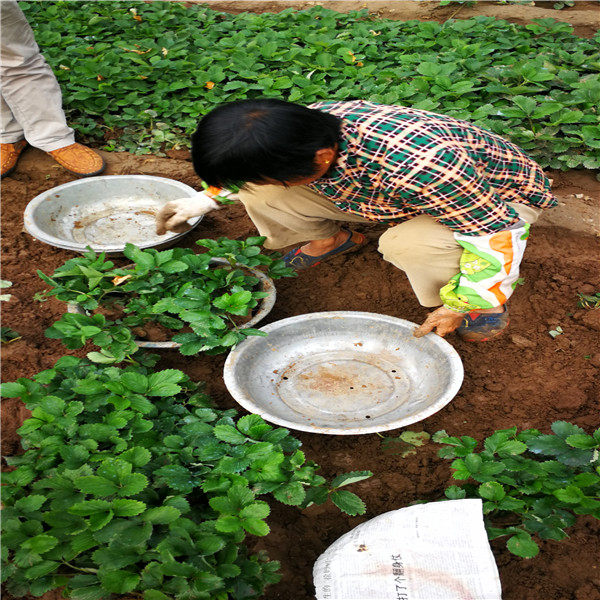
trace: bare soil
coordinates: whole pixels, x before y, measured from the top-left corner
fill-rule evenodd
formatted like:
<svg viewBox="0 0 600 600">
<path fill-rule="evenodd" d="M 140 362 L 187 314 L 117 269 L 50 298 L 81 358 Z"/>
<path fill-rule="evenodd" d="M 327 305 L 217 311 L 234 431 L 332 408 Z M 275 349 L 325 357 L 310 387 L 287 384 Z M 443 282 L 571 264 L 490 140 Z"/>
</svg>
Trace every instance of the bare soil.
<svg viewBox="0 0 600 600">
<path fill-rule="evenodd" d="M 599 289 L 600 259 L 598 239 L 559 227 L 535 226 L 523 263 L 524 286 L 519 286 L 510 302 L 512 324 L 508 333 L 496 342 L 476 345 L 465 343 L 453 336 L 448 338 L 463 358 L 466 379 L 458 395 L 445 409 L 409 429 L 432 433 L 440 429 L 481 439 L 496 429 L 515 425 L 521 428 L 535 427 L 547 432 L 553 420 L 564 419 L 590 430 L 598 427 L 600 311 L 577 309 L 577 292 L 590 293 Z M 379 436 L 321 436 L 299 432 L 307 456 L 321 464 L 324 476 L 350 470 L 372 469 L 374 477 L 353 487 L 368 504 L 366 516 L 348 518 L 332 507 L 312 507 L 303 511 L 273 503 L 270 536 L 249 542 L 282 563 L 283 581 L 267 590 L 264 600 L 307 600 L 313 597 L 311 568 L 316 558 L 338 537 L 364 520 L 419 500 L 437 500 L 450 482 L 449 463 L 436 457 L 436 444 L 428 444 L 408 459 L 384 453 Z M 43 153 L 31 148 L 25 152 L 14 174 L 2 182 L 4 221 L 2 278 L 13 282 L 13 299 L 4 305 L 4 324 L 20 332 L 23 338 L 3 347 L 3 381 L 30 376 L 53 365 L 66 351 L 58 341 L 44 338 L 43 331 L 65 311 L 60 301 L 35 302 L 32 296 L 46 285 L 36 276 L 36 268 L 49 273 L 74 254 L 38 242 L 22 231 L 22 214 L 27 203 L 38 193 L 74 179 Z M 341 256 L 290 279 L 277 282 L 277 303 L 266 323 L 302 313 L 332 310 L 353 310 L 383 313 L 421 323 L 427 312 L 417 302 L 403 273 L 381 259 L 375 244 L 383 229 L 378 224 L 358 227 L 371 242 L 357 253 Z M 509 554 L 500 540 L 492 544 L 500 570 L 505 600 L 600 600 L 600 523 L 592 518 L 581 518 L 568 540 L 544 542 L 539 556 L 527 562 Z M 174 351 L 162 352 L 159 368 L 180 368 L 196 380 L 204 380 L 218 407 L 237 407 L 221 380 L 224 356 L 184 357 Z M 200 188 L 189 160 L 103 153 L 109 165 L 106 174 L 145 173 L 172 178 Z M 197 238 L 225 236 L 241 239 L 256 233 L 242 206 L 235 204 L 208 215 L 194 232 L 183 238 L 182 245 L 192 248 Z M 2 404 L 3 455 L 20 451 L 16 431 L 28 412 L 17 399 L 8 399 Z M 598 205 L 600 185 L 590 173 L 551 173 L 558 193 L 582 193 Z M 554 339 L 547 333 L 559 324 L 565 333 Z"/>
</svg>

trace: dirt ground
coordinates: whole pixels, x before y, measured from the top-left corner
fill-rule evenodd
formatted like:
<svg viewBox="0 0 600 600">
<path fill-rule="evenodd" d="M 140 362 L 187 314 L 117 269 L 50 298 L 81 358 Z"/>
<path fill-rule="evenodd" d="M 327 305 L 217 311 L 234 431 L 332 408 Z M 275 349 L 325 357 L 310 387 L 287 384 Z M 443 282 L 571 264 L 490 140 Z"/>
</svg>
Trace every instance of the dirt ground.
<svg viewBox="0 0 600 600">
<path fill-rule="evenodd" d="M 515 425 L 521 428 L 535 427 L 547 432 L 552 421 L 564 418 L 590 431 L 598 426 L 600 311 L 577 309 L 577 293 L 597 291 L 600 272 L 598 239 L 560 227 L 535 226 L 523 263 L 524 286 L 519 286 L 510 302 L 512 323 L 503 339 L 484 345 L 469 345 L 452 336 L 449 340 L 463 358 L 466 379 L 458 395 L 445 409 L 409 429 L 432 433 L 440 429 L 481 439 L 496 429 Z M 428 444 L 415 455 L 404 459 L 384 452 L 378 435 L 335 437 L 298 433 L 308 457 L 320 463 L 325 476 L 349 470 L 373 470 L 374 477 L 352 487 L 367 503 L 368 513 L 361 517 L 345 517 L 334 507 L 312 507 L 303 511 L 273 503 L 272 534 L 251 543 L 282 563 L 283 581 L 267 590 L 264 600 L 307 600 L 313 597 L 311 568 L 316 558 L 338 537 L 366 519 L 420 500 L 438 499 L 450 481 L 449 463 L 436 457 L 436 444 Z M 23 156 L 14 175 L 2 181 L 3 221 L 3 278 L 14 282 L 12 301 L 4 304 L 3 324 L 16 329 L 23 337 L 3 348 L 3 381 L 9 381 L 50 367 L 66 351 L 57 340 L 44 339 L 43 332 L 65 309 L 58 301 L 35 302 L 32 295 L 45 287 L 35 269 L 49 273 L 74 254 L 39 243 L 21 230 L 24 206 L 38 193 L 73 179 L 43 153 L 29 148 Z M 278 302 L 266 322 L 304 313 L 329 310 L 355 310 L 381 313 L 421 322 L 427 311 L 419 306 L 403 273 L 383 261 L 376 249 L 376 240 L 383 230 L 378 224 L 358 227 L 371 242 L 357 254 L 339 257 L 291 280 L 277 282 Z M 501 574 L 504 600 L 600 600 L 600 522 L 582 517 L 565 542 L 546 541 L 539 556 L 527 562 L 509 554 L 500 541 L 492 544 Z M 105 174 L 143 173 L 169 177 L 199 188 L 191 163 L 180 158 L 157 158 L 105 153 L 109 166 Z M 163 352 L 159 368 L 180 368 L 196 380 L 207 380 L 209 392 L 220 407 L 236 407 L 220 376 L 225 357 L 184 357 L 174 352 Z M 181 245 L 192 247 L 196 238 L 224 236 L 242 238 L 256 233 L 241 205 L 234 205 L 207 216 L 193 233 L 184 238 Z M 600 184 L 587 172 L 553 173 L 557 195 L 577 193 L 600 199 Z M 16 399 L 7 399 L 3 405 L 3 455 L 19 451 L 15 430 L 28 413 Z M 554 339 L 547 333 L 559 324 L 565 332 Z"/>
</svg>

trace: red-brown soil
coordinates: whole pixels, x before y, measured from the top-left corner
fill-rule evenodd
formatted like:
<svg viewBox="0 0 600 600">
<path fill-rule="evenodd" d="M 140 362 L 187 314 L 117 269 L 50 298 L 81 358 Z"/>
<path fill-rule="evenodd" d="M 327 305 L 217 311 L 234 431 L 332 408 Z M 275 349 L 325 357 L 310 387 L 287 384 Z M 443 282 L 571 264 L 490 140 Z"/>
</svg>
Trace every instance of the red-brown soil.
<svg viewBox="0 0 600 600">
<path fill-rule="evenodd" d="M 523 264 L 524 285 L 518 287 L 510 304 L 512 322 L 508 333 L 500 340 L 476 346 L 448 337 L 463 359 L 466 377 L 460 393 L 444 410 L 409 429 L 433 433 L 440 429 L 481 439 L 496 429 L 515 425 L 521 428 L 535 427 L 547 432 L 552 421 L 564 418 L 591 431 L 598 427 L 600 311 L 577 309 L 577 291 L 590 292 L 600 289 L 598 240 L 563 228 L 535 226 Z M 307 600 L 312 598 L 312 565 L 320 553 L 338 537 L 367 518 L 422 500 L 438 499 L 450 481 L 449 463 L 436 457 L 436 444 L 428 444 L 415 455 L 404 459 L 384 453 L 378 435 L 336 437 L 298 433 L 308 457 L 319 463 L 325 476 L 348 470 L 373 470 L 374 477 L 353 487 L 367 503 L 368 511 L 364 517 L 345 517 L 333 507 L 313 507 L 302 511 L 273 502 L 272 534 L 250 542 L 282 563 L 283 582 L 267 590 L 264 600 Z M 14 174 L 2 182 L 3 218 L 3 278 L 13 282 L 13 299 L 4 305 L 4 324 L 20 332 L 23 338 L 3 347 L 3 381 L 32 376 L 67 352 L 58 341 L 44 338 L 43 332 L 65 309 L 56 299 L 40 304 L 32 296 L 45 287 L 35 269 L 49 273 L 74 254 L 38 242 L 22 231 L 22 213 L 28 201 L 42 191 L 74 179 L 40 151 L 28 149 Z M 371 242 L 358 253 L 339 257 L 291 279 L 277 282 L 278 301 L 267 322 L 308 312 L 332 310 L 354 310 L 384 313 L 420 323 L 427 311 L 419 306 L 403 273 L 382 260 L 375 243 L 382 227 L 367 225 L 359 228 Z M 600 523 L 592 518 L 581 518 L 567 541 L 543 543 L 540 555 L 528 562 L 510 555 L 500 541 L 492 543 L 500 570 L 505 600 L 600 600 Z M 109 166 L 106 174 L 145 173 L 168 177 L 200 187 L 188 160 L 105 154 Z M 180 368 L 196 380 L 206 380 L 209 392 L 220 407 L 236 407 L 220 376 L 225 357 L 184 357 L 175 352 L 164 352 L 159 366 Z M 240 204 L 208 215 L 181 244 L 191 247 L 198 238 L 225 236 L 242 239 L 256 232 Z M 18 452 L 16 429 L 28 413 L 15 398 L 3 402 L 3 454 Z M 572 172 L 553 176 L 557 187 L 599 198 L 600 187 L 591 174 Z M 554 339 L 547 333 L 559 324 L 565 332 Z"/>
</svg>

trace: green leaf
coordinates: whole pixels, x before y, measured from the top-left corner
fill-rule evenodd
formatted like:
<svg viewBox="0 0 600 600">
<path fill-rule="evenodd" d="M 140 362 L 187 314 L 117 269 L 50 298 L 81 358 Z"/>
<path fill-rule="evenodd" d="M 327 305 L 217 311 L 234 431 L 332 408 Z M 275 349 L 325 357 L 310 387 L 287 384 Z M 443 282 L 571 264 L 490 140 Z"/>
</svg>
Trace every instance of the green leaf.
<svg viewBox="0 0 600 600">
<path fill-rule="evenodd" d="M 245 507 L 240 511 L 239 516 L 242 519 L 263 519 L 267 517 L 270 513 L 270 508 L 266 502 L 259 501 L 251 504 Z"/>
<path fill-rule="evenodd" d="M 463 489 L 455 485 L 452 485 L 445 490 L 445 494 L 447 498 L 452 500 L 455 499 L 462 499 L 466 497 L 466 491 Z"/>
<path fill-rule="evenodd" d="M 600 443 L 591 436 L 584 434 L 574 434 L 566 437 L 566 443 L 570 446 L 581 449 L 591 449 L 600 446 Z"/>
<path fill-rule="evenodd" d="M 374 474 L 370 471 L 353 471 L 347 473 L 336 476 L 332 481 L 330 485 L 331 489 L 335 489 L 344 486 L 364 480 L 369 478 Z"/>
<path fill-rule="evenodd" d="M 155 524 L 168 524 L 177 520 L 181 515 L 180 511 L 174 507 L 170 506 L 163 506 L 161 507 L 151 508 L 142 514 L 142 519 L 147 522 Z"/>
<path fill-rule="evenodd" d="M 181 386 L 176 384 L 185 378 L 185 374 L 180 371 L 172 369 L 169 369 L 153 373 L 149 377 L 149 386 L 146 394 L 150 396 L 172 396 L 178 394 L 181 390 Z"/>
<path fill-rule="evenodd" d="M 7 383 L 2 383 L 0 386 L 0 395 L 3 397 L 20 397 L 26 392 L 26 388 L 22 384 L 14 382 Z"/>
<path fill-rule="evenodd" d="M 82 516 L 89 516 L 98 513 L 102 513 L 109 510 L 111 505 L 110 502 L 103 500 L 90 500 L 88 501 L 84 501 L 72 504 L 68 511 L 74 514 Z"/>
<path fill-rule="evenodd" d="M 242 520 L 242 525 L 245 530 L 252 535 L 261 536 L 266 536 L 270 531 L 268 524 L 261 520 L 257 518 L 247 518 Z"/>
<path fill-rule="evenodd" d="M 166 273 L 171 274 L 182 272 L 188 270 L 188 265 L 184 262 L 176 260 L 171 260 L 159 266 L 160 270 Z"/>
<path fill-rule="evenodd" d="M 148 589 L 144 591 L 143 596 L 144 600 L 171 600 L 169 596 L 158 590 L 154 589 Z"/>
<path fill-rule="evenodd" d="M 148 480 L 146 476 L 140 473 L 132 473 L 121 479 L 121 486 L 117 492 L 119 496 L 132 496 L 138 494 L 148 486 Z"/>
<path fill-rule="evenodd" d="M 214 429 L 214 434 L 216 438 L 229 443 L 236 444 L 243 444 L 246 440 L 246 436 L 241 433 L 234 427 L 230 425 L 217 425 Z"/>
<path fill-rule="evenodd" d="M 571 504 L 576 504 L 580 503 L 585 496 L 579 487 L 573 486 L 568 486 L 554 491 L 553 494 L 558 500 Z"/>
<path fill-rule="evenodd" d="M 216 553 L 225 547 L 226 543 L 222 537 L 215 535 L 204 535 L 196 541 L 196 548 L 201 556 L 207 556 L 212 555 Z"/>
<path fill-rule="evenodd" d="M 244 506 L 253 502 L 255 497 L 254 493 L 244 485 L 240 484 L 236 484 L 231 486 L 227 493 L 228 499 L 237 506 L 240 507 Z"/>
<path fill-rule="evenodd" d="M 33 552 L 37 554 L 43 554 L 54 548 L 58 545 L 59 541 L 56 537 L 49 535 L 42 534 L 29 538 L 21 544 L 21 549 Z"/>
<path fill-rule="evenodd" d="M 88 586 L 75 589 L 70 593 L 70 600 L 100 600 L 106 596 L 106 592 L 99 586 Z"/>
<path fill-rule="evenodd" d="M 99 576 L 102 586 L 106 591 L 118 594 L 125 594 L 134 590 L 137 586 L 140 579 L 140 576 L 130 572 L 122 570 L 115 570 L 100 574 Z"/>
<path fill-rule="evenodd" d="M 233 514 L 239 512 L 234 503 L 229 497 L 219 496 L 209 499 L 209 503 L 212 508 L 216 511 L 223 514 Z"/>
<path fill-rule="evenodd" d="M 506 456 L 516 455 L 524 453 L 527 449 L 527 445 L 522 442 L 514 440 L 508 440 L 508 441 L 501 443 L 496 450 L 499 455 L 503 457 Z"/>
<path fill-rule="evenodd" d="M 267 433 L 273 429 L 271 425 L 267 424 L 259 415 L 251 414 L 240 418 L 237 423 L 237 429 L 248 437 L 255 439 L 261 439 Z"/>
<path fill-rule="evenodd" d="M 507 548 L 512 553 L 523 558 L 534 558 L 539 552 L 539 547 L 533 540 L 529 534 L 525 532 L 522 532 L 509 538 L 507 542 Z"/>
<path fill-rule="evenodd" d="M 39 407 L 46 413 L 55 416 L 62 416 L 65 406 L 65 402 L 63 399 L 56 396 L 46 396 L 40 401 Z"/>
<path fill-rule="evenodd" d="M 24 574 L 26 579 L 37 579 L 42 577 L 56 570 L 62 564 L 57 561 L 51 561 L 47 560 L 39 563 L 27 569 Z"/>
<path fill-rule="evenodd" d="M 537 105 L 536 101 L 534 99 L 518 95 L 512 98 L 512 101 L 527 115 L 532 115 Z"/>
<path fill-rule="evenodd" d="M 142 374 L 138 373 L 130 372 L 124 372 L 121 377 L 121 383 L 128 389 L 136 393 L 141 394 L 145 394 L 148 388 L 148 378 Z"/>
<path fill-rule="evenodd" d="M 581 434 L 585 434 L 585 431 L 581 428 L 577 426 L 567 422 L 563 421 L 554 421 L 551 426 L 553 432 L 560 438 L 565 439 L 572 435 Z"/>
<path fill-rule="evenodd" d="M 442 68 L 440 64 L 431 62 L 422 62 L 417 65 L 416 69 L 419 74 L 429 77 L 434 77 L 441 73 Z"/>
<path fill-rule="evenodd" d="M 366 507 L 363 501 L 356 495 L 346 490 L 338 490 L 331 493 L 330 497 L 334 504 L 342 511 L 351 516 L 362 514 L 366 511 Z"/>
<path fill-rule="evenodd" d="M 215 525 L 216 530 L 225 533 L 231 533 L 239 531 L 242 529 L 242 525 L 241 521 L 238 517 L 230 515 L 226 515 L 218 518 Z"/>
<path fill-rule="evenodd" d="M 151 452 L 145 448 L 137 446 L 131 448 L 119 455 L 119 458 L 131 463 L 133 466 L 140 467 L 146 465 L 150 460 L 152 456 Z"/>
<path fill-rule="evenodd" d="M 123 252 L 124 255 L 138 265 L 143 269 L 152 269 L 155 265 L 155 261 L 153 256 L 148 251 L 144 251 L 129 243 L 127 243 Z"/>
<path fill-rule="evenodd" d="M 479 494 L 482 498 L 493 501 L 498 501 L 505 497 L 506 493 L 502 485 L 494 481 L 490 481 L 482 484 L 478 487 Z"/>
<path fill-rule="evenodd" d="M 96 351 L 92 351 L 86 355 L 89 360 L 95 363 L 106 364 L 112 364 L 119 361 L 113 356 L 109 356 Z M 90 595 L 94 596 L 97 592 L 95 591 L 101 588 L 90 588 Z"/>
<path fill-rule="evenodd" d="M 305 498 L 306 492 L 303 486 L 300 482 L 290 482 L 279 487 L 273 492 L 273 496 L 279 501 L 288 505 L 300 505 Z"/>
<path fill-rule="evenodd" d="M 89 516 L 89 521 L 90 529 L 93 531 L 97 531 L 105 527 L 112 519 L 114 515 L 113 510 L 109 510 L 105 512 L 97 512 Z"/>
<path fill-rule="evenodd" d="M 101 566 L 103 571 L 117 569 L 131 565 L 139 562 L 140 556 L 134 552 L 119 546 L 100 548 L 93 553 L 92 557 L 95 562 Z"/>
<path fill-rule="evenodd" d="M 138 515 L 146 509 L 146 505 L 144 502 L 128 499 L 117 499 L 112 502 L 111 507 L 116 517 L 129 517 Z"/>
<path fill-rule="evenodd" d="M 451 474 L 453 478 L 461 480 L 466 480 L 470 478 L 471 474 L 470 470 L 466 466 L 463 459 L 457 459 L 451 463 L 451 468 L 455 471 Z"/>
<path fill-rule="evenodd" d="M 159 476 L 169 487 L 179 492 L 186 493 L 191 492 L 195 485 L 190 471 L 181 465 L 165 465 L 155 471 L 155 475 Z"/>
<path fill-rule="evenodd" d="M 31 512 L 38 511 L 42 506 L 46 500 L 46 497 L 41 495 L 31 495 L 20 499 L 15 502 L 15 508 L 21 511 L 26 512 Z"/>
<path fill-rule="evenodd" d="M 74 482 L 75 486 L 83 492 L 89 494 L 99 497 L 106 497 L 115 494 L 118 490 L 117 486 L 106 478 L 97 476 L 86 476 L 75 479 Z"/>
</svg>

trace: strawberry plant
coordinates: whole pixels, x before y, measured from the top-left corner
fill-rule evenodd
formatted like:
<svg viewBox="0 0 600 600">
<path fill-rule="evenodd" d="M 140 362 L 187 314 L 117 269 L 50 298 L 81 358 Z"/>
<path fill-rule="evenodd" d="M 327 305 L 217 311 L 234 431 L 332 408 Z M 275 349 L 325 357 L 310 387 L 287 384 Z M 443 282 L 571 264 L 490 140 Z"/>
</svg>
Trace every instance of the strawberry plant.
<svg viewBox="0 0 600 600">
<path fill-rule="evenodd" d="M 260 280 L 243 267 L 263 267 L 272 279 L 295 275 L 293 269 L 286 267 L 277 253 L 266 256 L 259 251 L 264 237 L 253 237 L 240 241 L 226 239 L 197 241 L 208 251 L 199 255 L 190 249 L 178 248 L 162 251 L 142 250 L 128 243 L 124 253 L 133 263 L 132 268 L 118 268 L 102 254 L 97 255 L 92 251 L 68 261 L 49 277 L 38 270 L 39 276 L 52 287 L 36 297 L 40 300 L 53 296 L 63 301 L 77 303 L 87 314 L 66 314 L 45 332 L 48 337 L 62 340 L 69 349 L 81 348 L 89 339 L 102 350 L 88 354 L 91 360 L 105 363 L 120 362 L 136 351 L 135 334 L 153 322 L 171 331 L 189 330 L 172 335 L 172 341 L 181 343 L 181 352 L 186 355 L 202 352 L 214 354 L 228 350 L 249 335 L 265 335 L 257 329 L 240 327 L 239 318 L 247 317 L 268 293 L 261 290 Z M 94 310 L 116 308 L 123 314 L 112 320 Z M 222 260 L 221 264 L 213 264 L 214 259 Z"/>
<path fill-rule="evenodd" d="M 476 452 L 478 441 L 469 436 L 451 437 L 444 430 L 435 434 L 432 440 L 447 446 L 438 451 L 441 457 L 452 460 L 452 477 L 468 483 L 450 486 L 444 494 L 451 499 L 470 497 L 483 499 L 483 510 L 490 539 L 508 536 L 507 547 L 510 552 L 527 559 L 539 554 L 539 546 L 532 536 L 542 539 L 560 540 L 568 537 L 565 530 L 576 522 L 576 515 L 591 515 L 600 520 L 600 429 L 588 436 L 582 428 L 564 421 L 557 421 L 552 424 L 553 434 L 545 435 L 534 429 L 518 432 L 516 427 L 497 431 L 483 442 L 483 450 Z"/>
<path fill-rule="evenodd" d="M 331 500 L 341 509 L 353 515 L 366 511 L 361 499 L 340 487 L 370 477 L 369 471 L 341 474 L 328 484 L 317 472 L 319 466 L 305 458 L 299 443 L 287 430 L 271 426 L 252 413 L 237 419 L 235 411 L 214 409 L 206 395 L 180 371 L 139 367 L 101 367 L 74 357 L 62 357 L 53 368 L 2 386 L 3 396 L 20 397 L 32 414 L 19 429 L 25 453 L 6 459 L 13 470 L 2 475 L 3 531 L 2 577 L 11 596 L 40 595 L 63 586 L 66 596 L 76 600 L 99 600 L 121 595 L 151 599 L 221 600 L 259 598 L 265 586 L 278 580 L 277 562 L 269 562 L 263 553 L 251 555 L 244 544 L 246 536 L 267 536 L 270 508 L 265 498 L 300 507 Z"/>
<path fill-rule="evenodd" d="M 381 444 L 383 452 L 387 454 L 397 455 L 403 458 L 417 454 L 417 448 L 426 445 L 431 438 L 430 434 L 424 431 L 419 432 L 407 431 L 403 431 L 400 435 L 393 437 L 382 436 L 383 439 Z"/>
<path fill-rule="evenodd" d="M 220 103 L 268 96 L 306 104 L 322 100 L 363 99 L 386 104 L 400 104 L 468 120 L 515 142 L 544 167 L 600 169 L 600 49 L 598 37 L 587 39 L 574 36 L 571 25 L 541 18 L 524 27 L 486 16 L 442 23 L 379 19 L 363 10 L 345 14 L 318 7 L 303 12 L 290 9 L 277 13 L 227 15 L 196 4 L 188 7 L 176 2 L 79 2 L 75 12 L 67 2 L 21 2 L 43 52 L 62 86 L 65 108 L 70 122 L 82 135 L 106 141 L 108 149 L 147 153 L 187 145 L 200 117 Z"/>
<path fill-rule="evenodd" d="M 577 294 L 579 299 L 577 304 L 579 308 L 584 308 L 594 310 L 600 309 L 600 292 L 596 292 L 591 294 L 586 294 L 579 292 Z"/>
<path fill-rule="evenodd" d="M 21 338 L 20 334 L 9 327 L 3 325 L 0 329 L 0 341 L 3 343 L 9 343 L 17 340 Z M 5 280 L 0 280 L 0 290 L 12 287 L 12 282 Z M 9 294 L 2 293 L 0 296 L 0 302 L 6 301 L 10 301 L 13 295 Z"/>
</svg>

